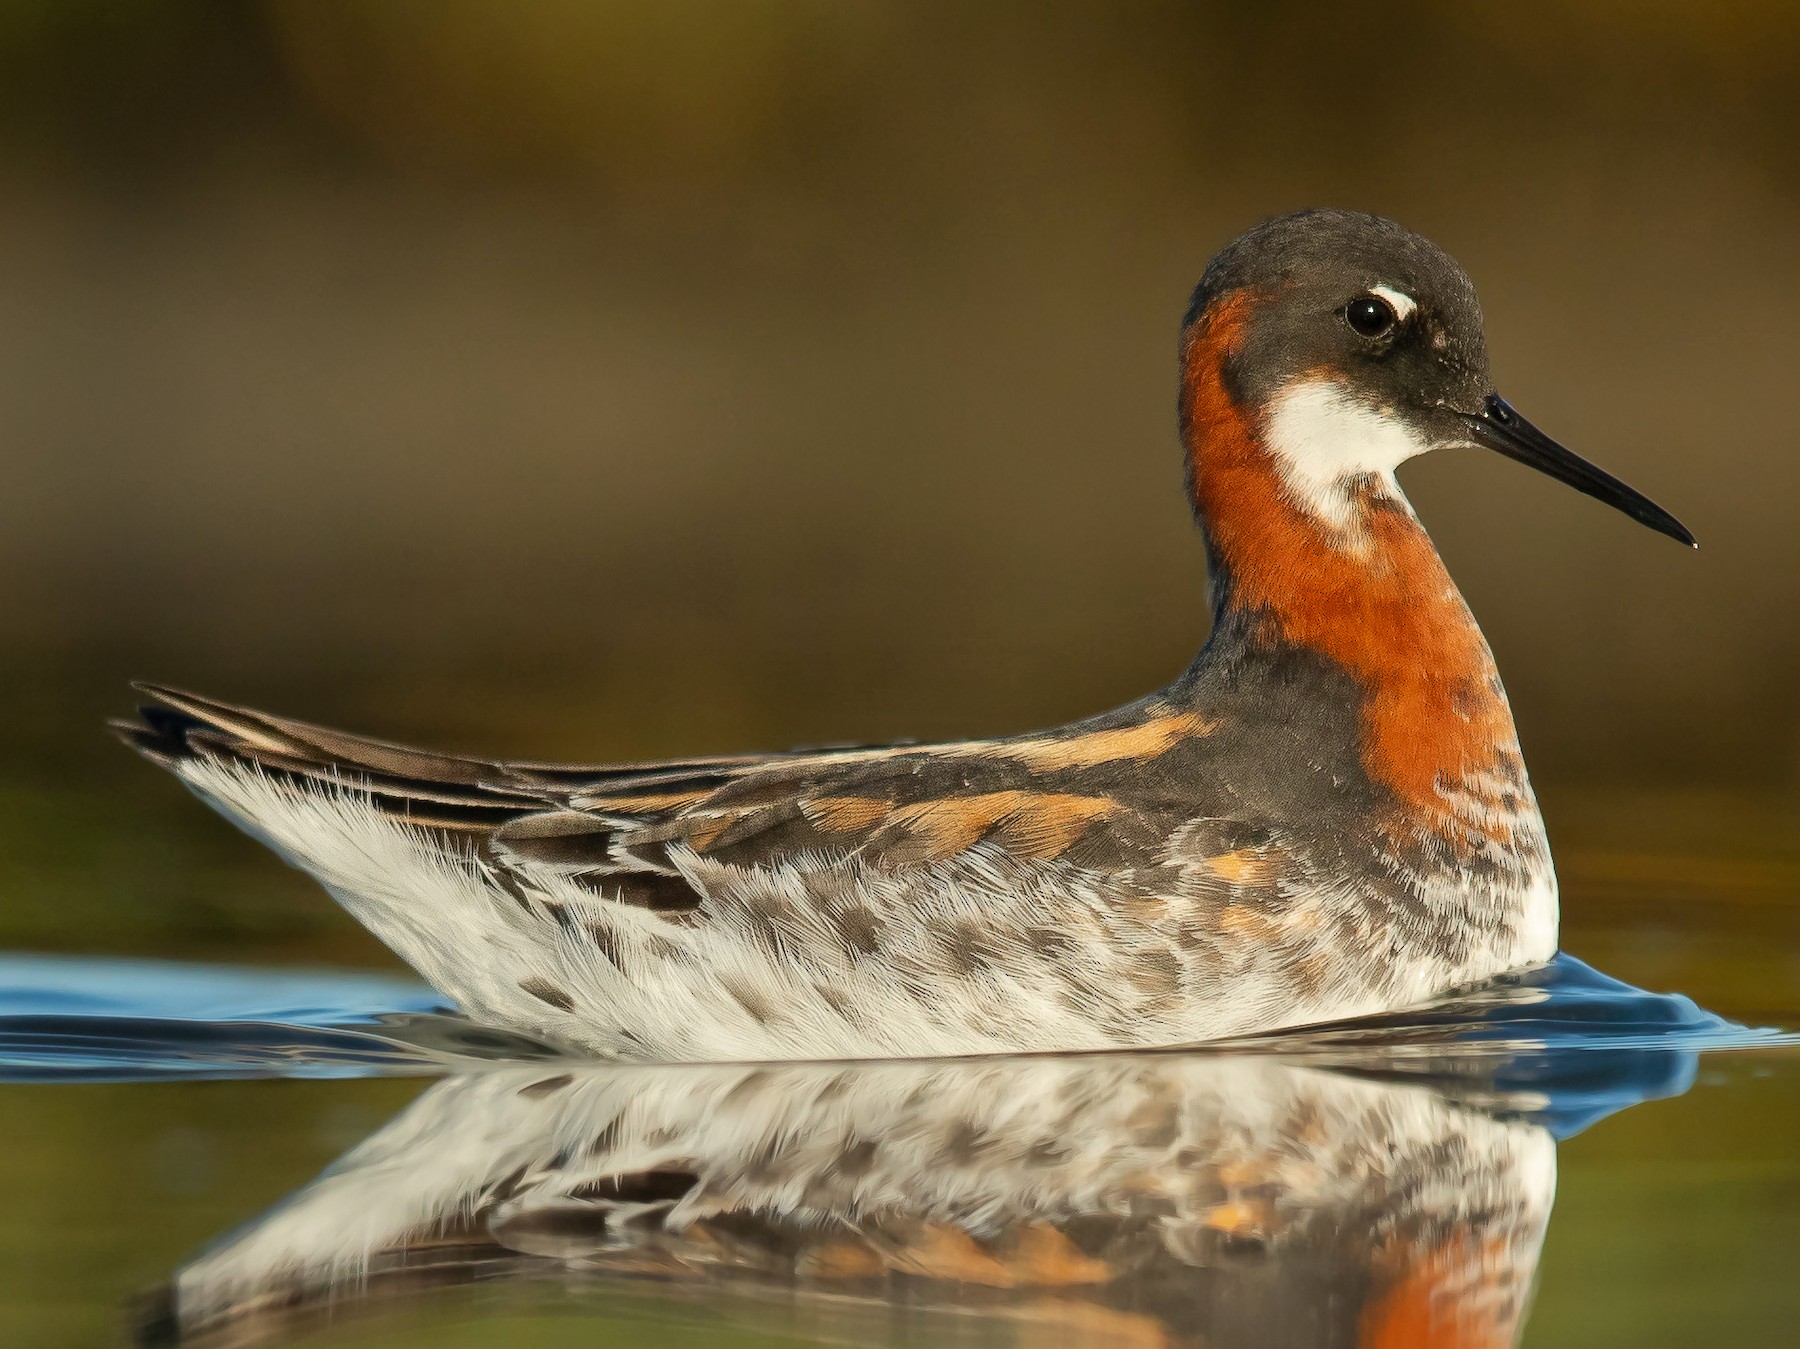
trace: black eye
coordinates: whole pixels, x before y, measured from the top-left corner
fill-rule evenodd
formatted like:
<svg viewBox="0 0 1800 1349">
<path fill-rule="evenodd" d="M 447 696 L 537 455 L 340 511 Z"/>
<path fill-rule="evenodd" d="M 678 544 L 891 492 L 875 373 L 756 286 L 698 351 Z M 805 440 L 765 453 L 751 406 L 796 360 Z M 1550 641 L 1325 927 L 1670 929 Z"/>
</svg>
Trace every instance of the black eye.
<svg viewBox="0 0 1800 1349">
<path fill-rule="evenodd" d="M 1364 295 L 1350 302 L 1345 311 L 1345 319 L 1355 332 L 1366 338 L 1377 338 L 1389 331 L 1398 322 L 1396 312 L 1385 300 L 1373 295 Z"/>
</svg>

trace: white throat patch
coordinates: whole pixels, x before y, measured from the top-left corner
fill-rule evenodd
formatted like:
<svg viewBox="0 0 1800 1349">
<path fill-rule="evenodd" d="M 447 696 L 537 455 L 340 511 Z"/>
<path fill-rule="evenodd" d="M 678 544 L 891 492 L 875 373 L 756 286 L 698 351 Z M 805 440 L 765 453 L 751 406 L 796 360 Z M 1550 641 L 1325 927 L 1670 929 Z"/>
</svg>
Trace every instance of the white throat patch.
<svg viewBox="0 0 1800 1349">
<path fill-rule="evenodd" d="M 1292 385 L 1279 393 L 1269 405 L 1265 439 L 1276 460 L 1293 501 L 1337 530 L 1348 530 L 1353 523 L 1352 490 L 1359 479 L 1373 478 L 1398 499 L 1401 495 L 1392 475 L 1399 464 L 1426 451 L 1432 447 L 1398 416 L 1377 411 L 1355 400 L 1333 381 L 1317 380 Z"/>
</svg>

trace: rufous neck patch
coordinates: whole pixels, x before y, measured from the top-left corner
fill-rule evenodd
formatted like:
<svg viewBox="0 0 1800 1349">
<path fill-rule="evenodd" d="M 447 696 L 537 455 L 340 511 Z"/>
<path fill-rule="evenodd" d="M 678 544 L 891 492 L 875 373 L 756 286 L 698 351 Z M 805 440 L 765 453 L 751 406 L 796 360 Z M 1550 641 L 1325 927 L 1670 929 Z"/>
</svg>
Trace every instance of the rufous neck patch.
<svg viewBox="0 0 1800 1349">
<path fill-rule="evenodd" d="M 1364 690 L 1361 754 L 1370 777 L 1387 786 L 1411 813 L 1432 819 L 1446 810 L 1445 791 L 1517 771 L 1516 731 L 1487 644 L 1424 530 L 1395 488 L 1374 480 L 1346 492 L 1341 518 L 1327 518 L 1296 498 L 1277 453 L 1269 444 L 1266 417 L 1241 405 L 1228 387 L 1227 368 L 1249 316 L 1250 296 L 1226 297 L 1189 331 L 1183 353 L 1183 425 L 1194 508 L 1207 534 L 1219 616 L 1256 639 L 1309 647 L 1348 672 Z"/>
</svg>

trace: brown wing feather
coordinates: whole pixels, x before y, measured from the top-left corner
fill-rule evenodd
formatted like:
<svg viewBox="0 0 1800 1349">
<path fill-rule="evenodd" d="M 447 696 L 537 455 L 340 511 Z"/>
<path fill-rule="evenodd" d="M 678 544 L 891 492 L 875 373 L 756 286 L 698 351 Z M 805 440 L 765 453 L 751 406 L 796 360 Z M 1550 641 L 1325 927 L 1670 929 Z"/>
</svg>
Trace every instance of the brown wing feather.
<svg viewBox="0 0 1800 1349">
<path fill-rule="evenodd" d="M 505 830 L 523 855 L 534 849 L 572 869 L 589 870 L 587 855 L 624 823 L 639 829 L 673 818 L 763 765 L 793 759 L 811 762 L 867 753 L 861 746 L 767 755 L 707 756 L 646 763 L 557 765 L 442 754 L 265 713 L 161 685 L 142 683 L 132 686 L 148 699 L 136 720 L 110 723 L 126 744 L 170 768 L 197 755 L 241 762 L 305 786 L 351 787 L 367 792 L 378 807 L 472 847 L 490 848 L 497 831 Z M 546 809 L 566 797 L 590 803 L 579 813 Z M 673 875 L 673 867 L 639 862 L 642 869 Z"/>
<path fill-rule="evenodd" d="M 948 859 L 984 843 L 1020 858 L 1106 861 L 1120 850 L 1106 847 L 1121 805 L 1111 796 L 1054 789 L 1016 759 L 973 742 L 934 748 L 914 747 L 769 761 L 741 768 L 713 790 L 668 804 L 645 809 L 630 792 L 582 790 L 565 795 L 557 810 L 519 820 L 495 832 L 495 851 L 520 866 L 546 866 L 630 902 L 633 874 L 678 875 L 677 854 L 686 851 L 710 861 L 740 866 L 775 865 L 801 855 L 853 857 L 877 866 L 900 867 Z"/>
<path fill-rule="evenodd" d="M 279 717 L 156 685 L 137 685 L 150 700 L 137 722 L 116 724 L 128 744 L 168 765 L 198 754 L 243 762 L 304 785 L 344 785 L 367 791 L 377 806 L 521 872 L 550 870 L 614 899 L 666 911 L 700 905 L 704 896 L 687 891 L 677 859 L 690 853 L 720 864 L 774 866 L 802 855 L 850 858 L 894 868 L 948 859 L 983 844 L 1022 859 L 1062 860 L 1107 871 L 1137 867 L 1168 838 L 1166 822 L 1120 803 L 1104 780 L 1069 776 L 1156 755 L 1181 736 L 1206 733 L 1194 720 L 1163 715 L 1143 724 L 1068 729 L 1053 736 L 930 746 L 842 747 L 755 756 L 725 756 L 615 765 L 549 765 L 440 754 Z"/>
</svg>

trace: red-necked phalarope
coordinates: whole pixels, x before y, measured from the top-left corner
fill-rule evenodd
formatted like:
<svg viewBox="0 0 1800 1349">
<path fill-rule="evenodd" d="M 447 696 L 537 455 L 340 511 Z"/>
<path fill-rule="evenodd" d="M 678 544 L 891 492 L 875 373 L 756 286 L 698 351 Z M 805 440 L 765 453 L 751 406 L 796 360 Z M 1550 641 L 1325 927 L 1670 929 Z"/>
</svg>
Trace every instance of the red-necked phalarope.
<svg viewBox="0 0 1800 1349">
<path fill-rule="evenodd" d="M 375 742 L 158 687 L 125 738 L 319 881 L 355 916 L 471 1016 L 608 1054 L 662 1060 L 923 1056 L 1177 1044 L 1397 1009 L 1550 957 L 1557 944 L 1557 883 L 1509 708 L 1486 642 L 1393 477 L 1398 464 L 1431 448 L 1482 445 L 1539 468 L 1688 544 L 1692 537 L 1670 514 L 1543 435 L 1491 390 L 1478 300 L 1461 267 L 1430 242 L 1377 216 L 1312 210 L 1259 224 L 1209 264 L 1182 329 L 1180 422 L 1190 493 L 1209 550 L 1215 626 L 1193 667 L 1164 689 L 1118 710 L 1041 733 L 967 742 L 570 767 L 464 759 Z"/>
</svg>

